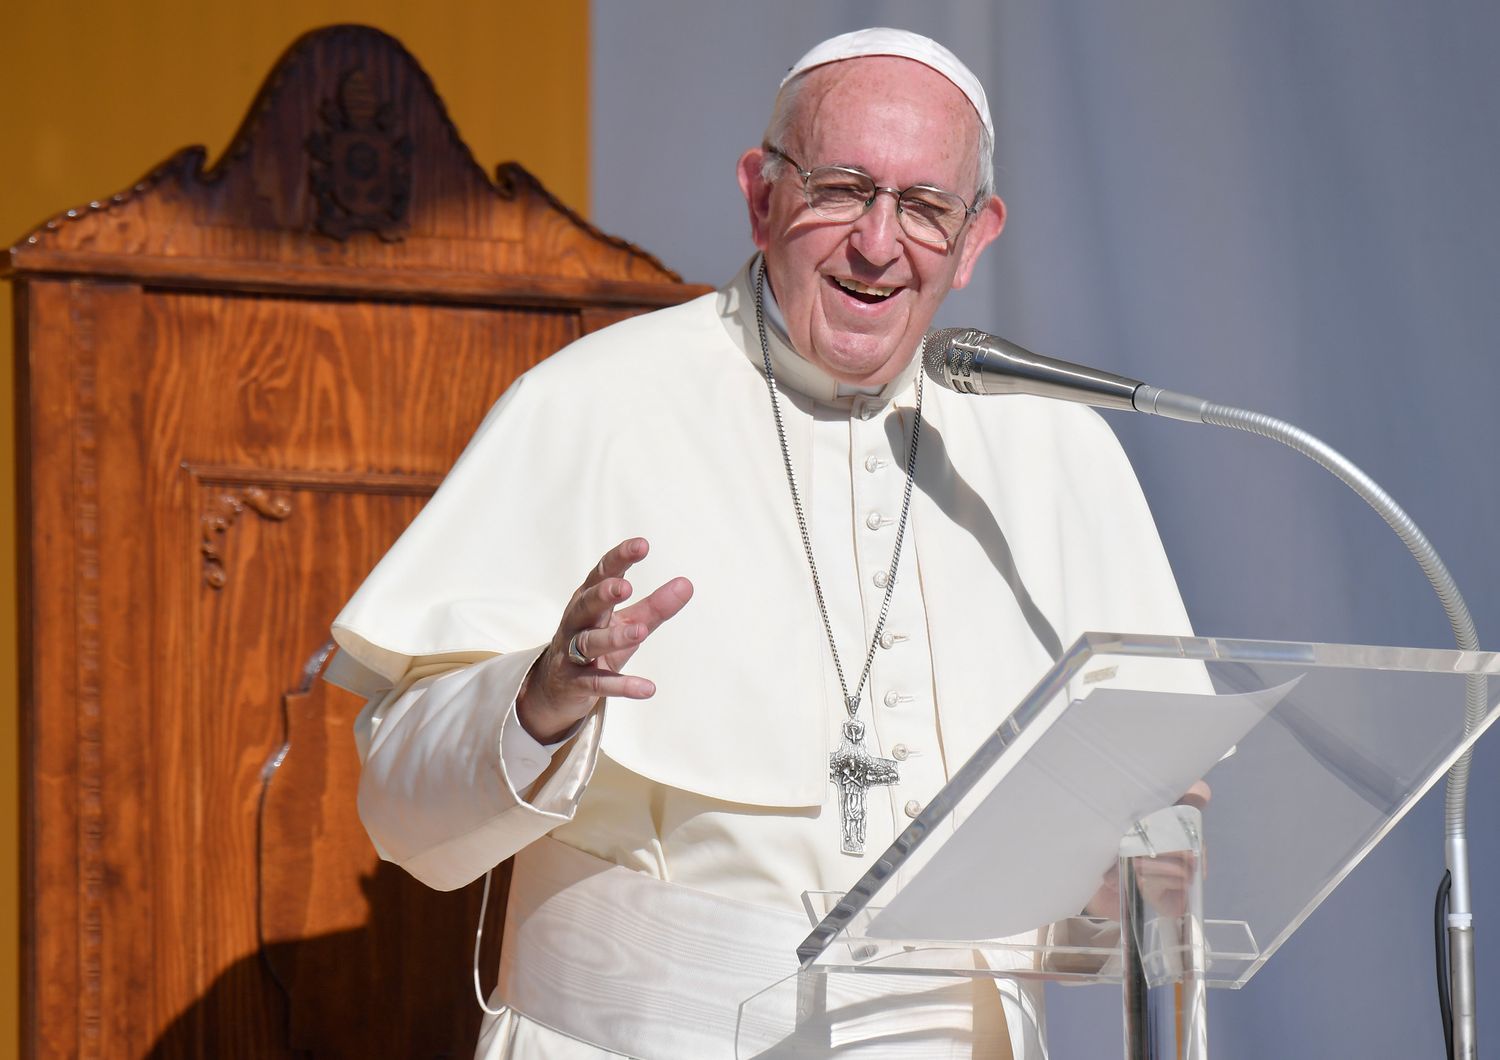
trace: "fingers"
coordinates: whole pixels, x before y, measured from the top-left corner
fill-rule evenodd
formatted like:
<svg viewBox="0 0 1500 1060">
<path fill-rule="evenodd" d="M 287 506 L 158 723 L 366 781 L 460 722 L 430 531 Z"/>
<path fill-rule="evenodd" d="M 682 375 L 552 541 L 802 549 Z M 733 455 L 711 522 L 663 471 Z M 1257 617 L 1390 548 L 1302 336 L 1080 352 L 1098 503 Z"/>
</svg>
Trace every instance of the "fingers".
<svg viewBox="0 0 1500 1060">
<path fill-rule="evenodd" d="M 648 699 L 657 692 L 651 680 L 617 672 L 655 627 L 679 611 L 691 596 L 693 587 L 684 579 L 674 579 L 625 613 L 617 614 L 614 609 L 629 599 L 633 591 L 624 574 L 648 554 L 649 546 L 644 538 L 629 538 L 605 553 L 570 599 L 551 642 L 528 674 L 517 697 L 517 714 L 523 726 L 537 739 L 566 732 L 602 698 Z"/>
<path fill-rule="evenodd" d="M 604 698 L 643 700 L 655 695 L 655 684 L 644 678 L 616 673 L 594 664 L 580 665 L 558 653 L 547 650 L 539 659 L 523 684 L 516 701 L 517 718 L 526 731 L 543 744 L 554 743 L 589 713 L 597 702 Z"/>
<path fill-rule="evenodd" d="M 656 628 L 679 612 L 692 599 L 693 587 L 687 579 L 679 577 L 667 582 L 646 598 L 617 613 L 613 609 L 630 597 L 633 588 L 622 578 L 610 578 L 578 592 L 569 606 L 559 631 L 580 631 L 577 642 L 580 653 L 590 660 L 605 660 L 604 665 L 616 670 Z"/>
<path fill-rule="evenodd" d="M 646 539 L 637 537 L 625 540 L 605 554 L 583 583 L 583 589 L 606 580 L 623 577 L 633 565 L 643 559 L 649 551 L 649 545 Z"/>
<path fill-rule="evenodd" d="M 652 681 L 636 676 L 619 674 L 596 668 L 580 669 L 579 682 L 587 691 L 590 702 L 602 698 L 624 698 L 640 700 L 648 699 L 655 694 L 656 687 Z"/>
<path fill-rule="evenodd" d="M 1143 882 L 1150 881 L 1158 881 L 1164 883 L 1184 882 L 1189 879 L 1198 862 L 1196 857 L 1191 851 L 1176 851 L 1151 858 L 1137 858 L 1132 861 L 1137 879 Z"/>
<path fill-rule="evenodd" d="M 629 599 L 633 589 L 629 582 L 619 577 L 612 577 L 582 587 L 576 592 L 565 610 L 559 629 L 560 633 L 607 626 L 615 607 Z"/>
<path fill-rule="evenodd" d="M 575 635 L 571 643 L 584 658 L 590 662 L 626 649 L 634 649 L 650 632 L 643 623 L 631 622 L 600 628 L 587 629 Z"/>
<path fill-rule="evenodd" d="M 604 665 L 603 656 L 620 649 L 614 645 L 633 646 L 646 636 L 646 631 L 638 623 L 628 627 L 588 630 L 575 636 L 574 644 L 587 661 L 581 665 L 568 654 L 554 660 L 551 669 L 558 700 L 571 701 L 581 716 L 600 698 L 610 697 L 640 699 L 648 698 L 656 692 L 654 683 L 643 678 L 616 673 Z"/>
<path fill-rule="evenodd" d="M 646 539 L 637 537 L 625 540 L 605 554 L 586 578 L 570 602 L 563 616 L 562 630 L 574 630 L 587 627 L 602 627 L 608 625 L 612 610 L 629 598 L 633 590 L 624 577 L 629 568 L 649 554 L 649 545 Z"/>
<path fill-rule="evenodd" d="M 1188 889 L 1197 865 L 1197 857 L 1190 852 L 1180 851 L 1161 855 L 1156 858 L 1138 858 L 1133 861 L 1133 870 L 1142 894 L 1148 905 L 1167 915 L 1181 915 L 1186 909 Z"/>
<path fill-rule="evenodd" d="M 1188 889 L 1198 862 L 1197 856 L 1189 851 L 1172 851 L 1153 857 L 1138 857 L 1131 859 L 1132 874 L 1141 896 L 1149 907 L 1164 915 L 1181 915 L 1186 909 Z M 1084 915 L 1117 918 L 1120 896 L 1118 864 L 1114 864 L 1104 873 L 1098 890 L 1085 906 Z"/>
<path fill-rule="evenodd" d="M 619 649 L 611 652 L 602 658 L 602 663 L 612 670 L 621 670 L 643 641 L 663 623 L 678 613 L 691 598 L 693 590 L 690 581 L 679 577 L 664 584 L 646 598 L 616 613 L 612 619 L 617 626 L 621 624 L 641 629 L 640 635 Z"/>
<path fill-rule="evenodd" d="M 1177 801 L 1177 805 L 1186 805 L 1194 807 L 1201 811 L 1206 808 L 1211 798 L 1211 790 L 1209 786 L 1203 779 L 1194 782 L 1187 791 Z"/>
<path fill-rule="evenodd" d="M 691 600 L 694 591 L 691 582 L 686 578 L 678 577 L 662 585 L 647 597 L 622 610 L 618 616 L 621 620 L 644 623 L 650 632 L 675 615 Z"/>
</svg>

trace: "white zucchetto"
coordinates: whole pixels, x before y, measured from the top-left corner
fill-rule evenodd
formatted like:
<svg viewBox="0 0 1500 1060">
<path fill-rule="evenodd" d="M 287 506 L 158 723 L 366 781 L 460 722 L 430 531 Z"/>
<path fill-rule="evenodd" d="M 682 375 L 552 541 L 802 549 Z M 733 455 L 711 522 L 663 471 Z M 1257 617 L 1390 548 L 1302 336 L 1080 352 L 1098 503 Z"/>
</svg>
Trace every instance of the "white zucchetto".
<svg viewBox="0 0 1500 1060">
<path fill-rule="evenodd" d="M 780 83 L 783 87 L 792 79 L 818 66 L 854 58 L 872 56 L 899 56 L 919 62 L 941 74 L 962 91 L 975 109 L 991 141 L 994 137 L 994 129 L 984 88 L 973 72 L 948 49 L 930 38 L 910 31 L 884 27 L 871 27 L 842 34 L 817 44 L 792 66 Z"/>
</svg>

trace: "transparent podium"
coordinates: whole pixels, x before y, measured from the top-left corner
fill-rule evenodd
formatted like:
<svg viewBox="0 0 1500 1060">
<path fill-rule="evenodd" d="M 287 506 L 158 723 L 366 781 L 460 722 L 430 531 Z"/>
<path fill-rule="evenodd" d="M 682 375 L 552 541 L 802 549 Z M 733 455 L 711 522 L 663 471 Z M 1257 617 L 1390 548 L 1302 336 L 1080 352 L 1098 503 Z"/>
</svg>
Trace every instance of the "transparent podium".
<svg viewBox="0 0 1500 1060">
<path fill-rule="evenodd" d="M 837 1055 L 859 1041 L 867 1056 L 887 1036 L 891 1055 L 920 1057 L 922 1020 L 965 1019 L 982 1056 L 986 1033 L 1005 1039 L 994 1055 L 1040 1036 L 1024 985 L 1037 979 L 1112 984 L 1121 991 L 1126 1057 L 1207 1058 L 1206 989 L 1245 985 L 1319 904 L 1494 720 L 1500 656 L 1486 652 L 1090 633 L 1079 639 L 1036 687 L 1005 719 L 848 894 L 805 894 L 811 932 L 798 951 L 800 971 L 741 1005 L 737 1055 L 786 1058 Z M 982 984 L 1006 998 L 1000 1030 L 983 1028 L 964 1003 Z M 1476 697 L 1486 708 L 1477 723 L 1465 703 Z"/>
</svg>

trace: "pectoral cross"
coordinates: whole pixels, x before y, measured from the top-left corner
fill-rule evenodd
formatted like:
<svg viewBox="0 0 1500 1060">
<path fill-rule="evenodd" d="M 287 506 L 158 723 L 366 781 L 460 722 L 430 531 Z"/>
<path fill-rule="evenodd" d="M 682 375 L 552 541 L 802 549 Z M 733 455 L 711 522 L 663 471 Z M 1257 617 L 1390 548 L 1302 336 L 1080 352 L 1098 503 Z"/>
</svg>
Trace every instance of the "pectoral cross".
<svg viewBox="0 0 1500 1060">
<path fill-rule="evenodd" d="M 870 786 L 896 783 L 899 779 L 895 760 L 874 757 L 867 753 L 864 743 L 864 726 L 860 721 L 851 718 L 843 723 L 843 737 L 840 748 L 830 754 L 830 780 L 839 787 L 842 824 L 842 853 L 861 856 L 864 849 L 866 826 L 866 793 Z"/>
</svg>

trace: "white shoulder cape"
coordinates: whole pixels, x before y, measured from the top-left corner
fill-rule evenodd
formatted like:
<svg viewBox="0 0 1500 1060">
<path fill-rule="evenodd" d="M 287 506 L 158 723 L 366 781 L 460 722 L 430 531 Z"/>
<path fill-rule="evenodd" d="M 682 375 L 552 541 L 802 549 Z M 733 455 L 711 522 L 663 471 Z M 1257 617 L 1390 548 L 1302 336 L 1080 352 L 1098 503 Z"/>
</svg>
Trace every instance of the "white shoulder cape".
<svg viewBox="0 0 1500 1060">
<path fill-rule="evenodd" d="M 649 538 L 652 554 L 629 575 L 639 597 L 677 574 L 695 583 L 694 601 L 646 643 L 629 666 L 659 686 L 651 701 L 608 701 L 601 752 L 650 780 L 736 803 L 773 807 L 817 807 L 828 794 L 826 720 L 827 651 L 789 501 L 762 374 L 746 269 L 727 288 L 682 305 L 623 322 L 575 342 L 518 379 L 496 404 L 434 497 L 334 621 L 334 635 L 344 654 L 337 681 L 366 693 L 398 683 L 415 658 L 453 654 L 471 658 L 535 647 L 549 640 L 566 600 L 605 550 L 631 535 Z M 967 398 L 928 385 L 904 571 L 916 571 L 927 612 L 944 755 L 953 771 L 1046 670 L 1057 647 L 1086 629 L 1181 634 L 1191 632 L 1151 518 L 1128 463 L 1103 419 L 1087 408 L 1026 397 Z M 793 393 L 782 398 L 794 455 L 805 432 L 812 400 Z M 910 407 L 910 379 L 895 403 Z"/>
</svg>

